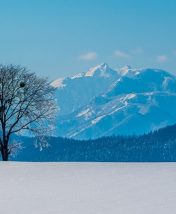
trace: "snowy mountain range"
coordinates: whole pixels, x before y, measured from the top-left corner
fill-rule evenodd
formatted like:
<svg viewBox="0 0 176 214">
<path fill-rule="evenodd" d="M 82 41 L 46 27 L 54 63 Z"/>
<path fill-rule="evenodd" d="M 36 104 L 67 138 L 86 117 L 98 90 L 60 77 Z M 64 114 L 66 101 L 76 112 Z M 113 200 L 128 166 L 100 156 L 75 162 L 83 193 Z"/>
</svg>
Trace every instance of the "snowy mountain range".
<svg viewBox="0 0 176 214">
<path fill-rule="evenodd" d="M 117 70 L 110 68 L 105 62 L 87 71 L 71 77 L 56 80 L 51 84 L 57 88 L 56 97 L 58 101 L 59 111 L 57 119 L 57 135 L 64 137 L 79 139 L 92 139 L 104 136 L 141 134 L 169 125 L 174 124 L 176 120 L 176 76 L 166 71 L 158 69 L 132 69 L 129 65 Z"/>
</svg>

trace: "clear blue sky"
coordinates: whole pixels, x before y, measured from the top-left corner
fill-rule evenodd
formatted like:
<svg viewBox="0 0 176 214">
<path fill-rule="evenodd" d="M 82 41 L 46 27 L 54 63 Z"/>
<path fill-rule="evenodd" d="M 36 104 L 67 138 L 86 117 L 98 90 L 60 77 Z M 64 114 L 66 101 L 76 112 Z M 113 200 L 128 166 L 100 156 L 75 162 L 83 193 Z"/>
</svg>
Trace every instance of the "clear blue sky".
<svg viewBox="0 0 176 214">
<path fill-rule="evenodd" d="M 20 64 L 43 76 L 48 76 L 53 79 L 85 71 L 90 67 L 103 62 L 106 62 L 115 68 L 128 64 L 134 67 L 156 67 L 166 69 L 176 73 L 176 0 L 0 0 L 0 63 L 7 63 Z"/>
</svg>

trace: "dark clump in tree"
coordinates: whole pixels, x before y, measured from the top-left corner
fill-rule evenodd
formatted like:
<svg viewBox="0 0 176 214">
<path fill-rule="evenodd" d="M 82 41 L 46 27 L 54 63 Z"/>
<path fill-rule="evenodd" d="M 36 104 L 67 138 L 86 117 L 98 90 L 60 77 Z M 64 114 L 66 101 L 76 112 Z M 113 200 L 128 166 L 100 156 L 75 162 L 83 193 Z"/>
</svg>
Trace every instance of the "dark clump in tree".
<svg viewBox="0 0 176 214">
<path fill-rule="evenodd" d="M 31 133 L 37 137 L 42 143 L 43 138 L 42 136 L 51 134 L 49 133 L 52 129 L 52 125 L 56 110 L 55 100 L 53 95 L 55 90 L 50 84 L 47 79 L 37 77 L 34 73 L 29 72 L 27 69 L 20 66 L 16 66 L 10 65 L 6 66 L 0 65 L 0 151 L 2 156 L 2 160 L 7 161 L 14 148 L 18 147 L 17 143 L 13 143 L 11 139 L 12 135 L 22 133 Z"/>
</svg>

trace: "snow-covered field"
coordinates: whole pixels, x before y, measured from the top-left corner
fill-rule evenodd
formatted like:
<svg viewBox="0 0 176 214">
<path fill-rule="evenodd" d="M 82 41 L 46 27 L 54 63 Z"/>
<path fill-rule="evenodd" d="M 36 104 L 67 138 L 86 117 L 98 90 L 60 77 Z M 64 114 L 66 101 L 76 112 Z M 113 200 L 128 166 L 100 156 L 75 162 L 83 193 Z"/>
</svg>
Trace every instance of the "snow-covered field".
<svg viewBox="0 0 176 214">
<path fill-rule="evenodd" d="M 14 163 L 4 163 L 0 162 L 0 213 L 9 214 L 167 214 L 171 214 L 176 213 L 176 163 L 100 163 Z"/>
</svg>

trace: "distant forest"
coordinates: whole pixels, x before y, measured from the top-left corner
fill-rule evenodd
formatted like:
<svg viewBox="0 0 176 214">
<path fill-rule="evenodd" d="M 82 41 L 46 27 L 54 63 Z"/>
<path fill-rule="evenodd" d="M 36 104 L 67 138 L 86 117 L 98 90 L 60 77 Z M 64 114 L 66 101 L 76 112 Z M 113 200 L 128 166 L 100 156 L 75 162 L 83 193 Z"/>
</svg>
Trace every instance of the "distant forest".
<svg viewBox="0 0 176 214">
<path fill-rule="evenodd" d="M 22 138 L 24 148 L 15 156 L 11 156 L 9 160 L 24 161 L 42 161 L 40 162 L 49 161 L 80 161 L 86 162 L 90 161 L 107 162 L 165 162 L 176 161 L 176 125 L 172 125 L 158 130 L 141 136 L 122 136 L 104 137 L 99 139 L 93 140 L 81 141 L 77 140 L 60 138 L 56 138 L 52 137 L 48 138 L 48 146 L 47 146 L 41 150 L 35 147 L 33 143 L 30 142 L 35 140 L 34 139 L 28 138 Z"/>
</svg>

